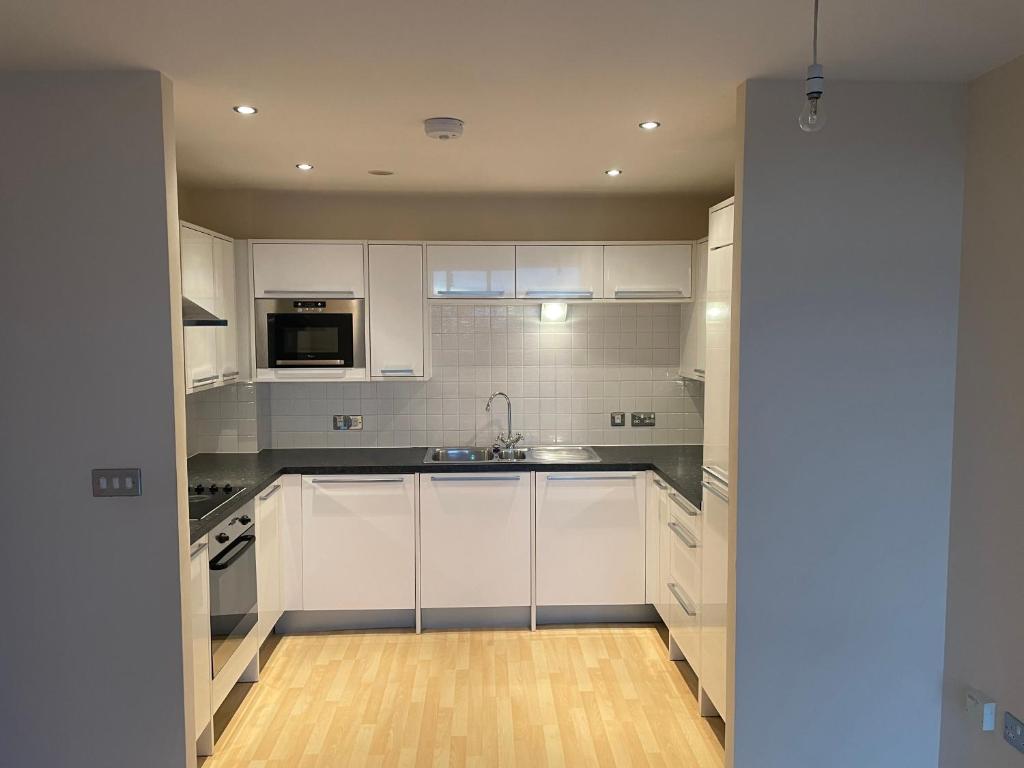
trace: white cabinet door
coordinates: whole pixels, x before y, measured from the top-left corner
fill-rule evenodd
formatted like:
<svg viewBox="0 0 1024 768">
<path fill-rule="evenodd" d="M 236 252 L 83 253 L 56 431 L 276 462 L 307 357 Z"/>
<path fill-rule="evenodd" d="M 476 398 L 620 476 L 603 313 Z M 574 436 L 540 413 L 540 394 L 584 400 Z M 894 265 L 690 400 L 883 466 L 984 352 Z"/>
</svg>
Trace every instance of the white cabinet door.
<svg viewBox="0 0 1024 768">
<path fill-rule="evenodd" d="M 258 606 L 258 641 L 261 645 L 272 632 L 283 611 L 282 550 L 281 530 L 282 526 L 283 496 L 281 483 L 276 481 L 258 495 L 255 506 L 257 539 L 256 548 L 258 582 L 257 586 Z"/>
<path fill-rule="evenodd" d="M 734 244 L 734 207 L 732 198 L 720 204 L 715 206 L 710 210 L 709 219 L 709 249 L 712 250 Z"/>
<path fill-rule="evenodd" d="M 659 575 L 658 568 L 659 546 L 659 505 L 661 493 L 668 486 L 652 471 L 648 471 L 648 478 L 645 496 L 645 587 L 646 603 L 657 606 L 659 591 Z"/>
<path fill-rule="evenodd" d="M 729 464 L 729 436 L 731 345 L 731 303 L 733 246 L 729 245 L 709 251 L 708 257 L 704 407 L 704 463 L 714 465 L 728 472 Z"/>
<path fill-rule="evenodd" d="M 645 603 L 645 506 L 643 473 L 602 472 L 598 473 L 540 472 L 536 474 L 536 597 L 538 606 L 567 605 L 631 605 Z"/>
<path fill-rule="evenodd" d="M 415 475 L 380 475 L 352 476 L 303 476 L 303 609 L 311 610 L 415 609 Z"/>
<path fill-rule="evenodd" d="M 728 540 L 728 521 L 729 513 L 726 487 L 705 473 L 705 479 L 716 491 L 705 488 L 703 498 L 701 601 L 700 652 L 700 684 L 722 717 L 726 717 L 727 697 L 726 664 L 727 634 L 728 564 L 729 557 Z"/>
<path fill-rule="evenodd" d="M 375 245 L 369 245 L 369 345 L 371 376 L 420 377 L 424 376 L 423 254 L 421 245 Z"/>
<path fill-rule="evenodd" d="M 531 605 L 530 473 L 449 474 L 424 474 L 420 476 L 421 604 L 423 608 L 477 607 L 521 607 Z"/>
<path fill-rule="evenodd" d="M 228 322 L 228 326 L 215 328 L 217 340 L 217 355 L 219 372 L 224 382 L 229 383 L 237 380 L 240 374 L 238 355 L 238 313 L 236 293 L 234 245 L 231 241 L 214 237 L 213 241 L 216 289 L 217 295 L 217 315 Z"/>
<path fill-rule="evenodd" d="M 691 279 L 692 244 L 630 244 L 604 246 L 604 295 L 609 298 L 632 300 L 655 299 L 678 299 L 689 298 L 692 292 Z"/>
<path fill-rule="evenodd" d="M 303 610 L 302 554 L 302 479 L 300 475 L 283 475 L 277 480 L 282 486 L 281 496 L 282 580 L 283 602 L 282 611 Z"/>
<path fill-rule="evenodd" d="M 692 270 L 693 278 L 693 302 L 682 304 L 681 309 L 681 352 L 680 373 L 683 377 L 704 381 L 706 373 L 705 353 L 706 347 L 707 268 L 708 244 L 705 240 L 695 244 Z"/>
<path fill-rule="evenodd" d="M 212 703 L 211 699 L 212 673 L 210 607 L 208 552 L 206 541 L 204 540 L 193 545 L 190 563 L 190 584 L 192 641 L 195 707 L 195 726 L 197 736 L 205 730 L 212 717 Z"/>
<path fill-rule="evenodd" d="M 198 304 L 212 313 L 217 314 L 217 294 L 216 271 L 214 251 L 214 238 L 209 234 L 198 230 L 184 224 L 179 224 L 182 291 L 183 296 Z"/>
<path fill-rule="evenodd" d="M 469 244 L 427 244 L 428 296 L 432 298 L 453 299 L 510 299 L 515 297 L 515 245 Z"/>
<path fill-rule="evenodd" d="M 283 296 L 310 296 L 344 298 L 364 298 L 364 251 L 361 243 L 329 243 L 307 242 L 271 243 L 255 242 L 252 247 L 255 298 L 271 298 Z"/>
<path fill-rule="evenodd" d="M 600 298 L 604 297 L 603 284 L 603 245 L 571 245 L 562 244 L 558 245 L 515 245 L 516 273 L 516 296 L 520 298 L 542 299 L 547 298 Z"/>
</svg>

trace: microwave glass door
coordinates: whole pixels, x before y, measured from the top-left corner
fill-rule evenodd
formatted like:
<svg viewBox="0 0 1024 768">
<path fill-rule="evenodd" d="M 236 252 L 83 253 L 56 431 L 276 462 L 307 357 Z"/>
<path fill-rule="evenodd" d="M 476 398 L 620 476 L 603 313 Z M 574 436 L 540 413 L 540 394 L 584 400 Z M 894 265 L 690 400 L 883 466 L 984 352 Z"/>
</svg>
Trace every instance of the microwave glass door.
<svg viewBox="0 0 1024 768">
<path fill-rule="evenodd" d="M 272 313 L 267 315 L 268 331 L 268 367 L 354 367 L 353 344 L 353 315 L 349 313 Z"/>
</svg>

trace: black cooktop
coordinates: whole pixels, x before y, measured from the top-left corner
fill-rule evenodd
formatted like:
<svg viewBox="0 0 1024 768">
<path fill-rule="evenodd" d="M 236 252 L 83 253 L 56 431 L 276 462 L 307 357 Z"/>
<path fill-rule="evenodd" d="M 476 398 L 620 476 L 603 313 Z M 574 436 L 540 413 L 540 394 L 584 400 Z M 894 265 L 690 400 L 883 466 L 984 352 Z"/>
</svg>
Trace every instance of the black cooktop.
<svg viewBox="0 0 1024 768">
<path fill-rule="evenodd" d="M 244 486 L 236 487 L 229 484 L 220 485 L 214 484 L 206 486 L 200 484 L 189 488 L 189 520 L 201 520 L 222 505 L 244 490 Z"/>
</svg>

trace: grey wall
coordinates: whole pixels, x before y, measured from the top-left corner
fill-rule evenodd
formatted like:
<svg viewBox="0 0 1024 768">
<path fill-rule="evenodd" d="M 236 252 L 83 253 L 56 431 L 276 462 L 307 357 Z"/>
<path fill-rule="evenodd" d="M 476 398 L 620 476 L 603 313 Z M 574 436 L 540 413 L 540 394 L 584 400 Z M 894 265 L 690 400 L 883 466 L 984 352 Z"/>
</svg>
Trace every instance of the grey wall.
<svg viewBox="0 0 1024 768">
<path fill-rule="evenodd" d="M 2 380 L 4 452 L 0 467 L 4 489 L 0 553 L 4 630 L 0 634 L 0 741 L 4 766 L 185 766 L 192 727 L 186 726 L 181 597 L 184 516 L 179 509 L 179 462 L 184 458 L 181 357 L 171 353 L 180 333 L 180 293 L 171 278 L 170 253 L 177 254 L 176 204 L 170 84 L 155 72 L 10 74 L 0 76 L 0 113 L 4 114 L 0 155 L 0 249 L 3 261 L 4 374 Z M 101 500 L 91 496 L 90 468 L 141 466 L 144 496 Z"/>
<path fill-rule="evenodd" d="M 735 660 L 730 737 L 734 765 L 746 768 L 933 768 L 938 759 L 945 605 L 965 130 L 964 88 L 937 84 L 831 83 L 827 94 L 830 122 L 820 134 L 804 135 L 796 126 L 802 86 L 800 82 L 750 81 L 740 93 L 742 148 L 738 169 L 738 351 L 734 462 Z"/>
<path fill-rule="evenodd" d="M 1021 298 L 1024 294 L 1024 264 L 1021 257 L 1024 223 L 1020 213 L 1024 203 L 1024 104 L 1018 96 L 1024 89 L 1024 57 L 978 79 L 970 86 L 963 259 L 961 282 L 957 388 L 951 518 L 945 685 L 941 762 L 943 768 L 1021 766 L 1024 757 L 1004 743 L 1000 731 L 985 733 L 963 712 L 964 690 L 969 685 L 990 694 L 999 703 L 999 725 L 1006 709 L 1024 718 L 1024 665 L 1019 660 L 1024 647 L 1024 615 L 1021 611 L 1021 585 L 1024 581 L 1024 515 L 1021 508 L 1020 474 L 1024 464 L 1024 357 L 1021 353 Z"/>
<path fill-rule="evenodd" d="M 671 195 L 501 195 L 308 193 L 264 190 L 183 188 L 180 201 L 182 218 L 237 238 L 308 238 L 430 240 L 452 239 L 469 240 L 580 240 L 697 239 L 707 234 L 708 207 L 729 195 L 728 189 L 707 196 Z"/>
</svg>

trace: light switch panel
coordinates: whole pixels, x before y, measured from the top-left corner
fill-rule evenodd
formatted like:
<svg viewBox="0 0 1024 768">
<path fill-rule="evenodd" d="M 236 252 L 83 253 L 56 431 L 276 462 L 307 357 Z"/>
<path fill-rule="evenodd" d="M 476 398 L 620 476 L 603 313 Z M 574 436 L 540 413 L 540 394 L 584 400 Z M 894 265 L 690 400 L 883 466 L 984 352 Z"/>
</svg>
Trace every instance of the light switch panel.
<svg viewBox="0 0 1024 768">
<path fill-rule="evenodd" d="M 1004 727 L 1003 731 L 1005 741 L 1015 748 L 1020 752 L 1024 753 L 1024 723 L 1009 712 L 1004 712 Z"/>
<path fill-rule="evenodd" d="M 94 497 L 113 497 L 140 496 L 142 492 L 141 485 L 141 468 L 113 468 L 111 469 L 92 469 L 92 492 Z"/>
<path fill-rule="evenodd" d="M 610 427 L 625 427 L 625 412 L 610 412 Z"/>
<path fill-rule="evenodd" d="M 631 415 L 631 427 L 654 427 L 656 422 L 656 414 L 653 412 L 633 412 Z"/>
</svg>

